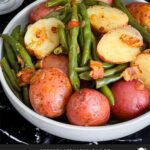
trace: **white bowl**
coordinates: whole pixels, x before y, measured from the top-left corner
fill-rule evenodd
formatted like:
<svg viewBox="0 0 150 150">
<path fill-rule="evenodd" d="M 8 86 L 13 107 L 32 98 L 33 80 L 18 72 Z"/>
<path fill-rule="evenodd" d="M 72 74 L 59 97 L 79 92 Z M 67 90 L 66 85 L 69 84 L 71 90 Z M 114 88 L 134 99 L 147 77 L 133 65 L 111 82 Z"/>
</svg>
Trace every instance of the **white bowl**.
<svg viewBox="0 0 150 150">
<path fill-rule="evenodd" d="M 149 125 L 150 125 L 150 112 L 148 112 L 132 120 L 117 124 L 97 127 L 82 127 L 63 123 L 55 121 L 51 119 L 49 119 L 38 114 L 23 104 L 13 93 L 6 82 L 2 72 L 2 69 L 0 67 L 0 77 L 1 83 L 6 94 L 8 98 L 12 104 L 20 114 L 30 122 L 41 129 L 47 132 L 57 136 L 72 140 L 81 141 L 106 141 L 115 139 L 123 137 L 129 135 L 138 131 L 144 128 Z M 38 0 L 40 1 L 36 1 L 28 6 L 13 18 L 6 28 L 5 27 L 4 33 L 11 33 L 12 30 L 15 26 L 20 24 L 24 26 L 27 23 L 29 14 L 32 8 L 42 2 L 42 0 Z M 0 40 L 0 58 L 2 58 L 2 40 Z M 127 2 L 125 3 L 131 2 L 130 0 L 124 0 Z M 138 0 L 142 2 L 144 0 Z"/>
<path fill-rule="evenodd" d="M 25 0 L 18 0 L 20 1 L 16 0 L 1 0 L 0 3 L 0 15 L 6 14 L 11 12 L 15 10 L 16 9 L 21 6 L 24 1 Z"/>
</svg>

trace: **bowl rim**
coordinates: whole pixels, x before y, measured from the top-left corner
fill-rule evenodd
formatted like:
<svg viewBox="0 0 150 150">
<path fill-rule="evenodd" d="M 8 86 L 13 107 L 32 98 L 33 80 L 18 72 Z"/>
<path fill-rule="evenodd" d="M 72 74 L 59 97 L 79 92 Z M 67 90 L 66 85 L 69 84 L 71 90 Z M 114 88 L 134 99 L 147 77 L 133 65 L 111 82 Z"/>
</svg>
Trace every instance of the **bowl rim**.
<svg viewBox="0 0 150 150">
<path fill-rule="evenodd" d="M 100 126 L 88 127 L 82 126 L 72 125 L 68 123 L 63 123 L 40 115 L 33 110 L 26 106 L 22 101 L 17 98 L 11 90 L 6 81 L 3 74 L 1 66 L 0 67 L 0 80 L 3 88 L 6 93 L 7 90 L 7 92 L 14 102 L 18 104 L 20 107 L 20 109 L 22 109 L 28 113 L 30 115 L 36 118 L 41 120 L 42 121 L 47 123 L 50 124 L 61 127 L 68 129 L 79 130 L 91 131 L 98 130 L 96 131 L 105 130 L 112 130 L 118 128 L 122 128 L 133 125 L 148 119 L 150 120 L 150 116 L 150 111 L 145 113 L 144 114 L 140 116 L 135 118 L 128 121 L 123 122 L 111 125 Z M 14 17 L 11 20 L 4 30 L 3 33 L 8 33 L 11 27 L 11 23 L 12 25 L 17 19 L 17 18 L 26 12 L 29 7 L 33 7 L 33 6 L 42 2 L 44 2 L 44 0 L 38 0 L 32 3 L 27 6 L 22 10 Z M 2 39 L 0 39 L 0 60 L 2 57 L 2 46 L 3 44 Z M 17 109 L 18 113 L 20 113 L 19 110 L 18 111 Z M 142 1 L 144 2 L 144 0 L 140 0 Z M 27 118 L 25 119 L 29 121 Z M 149 120 L 149 125 L 150 123 L 150 121 Z M 22 116 L 24 117 L 23 114 Z"/>
</svg>

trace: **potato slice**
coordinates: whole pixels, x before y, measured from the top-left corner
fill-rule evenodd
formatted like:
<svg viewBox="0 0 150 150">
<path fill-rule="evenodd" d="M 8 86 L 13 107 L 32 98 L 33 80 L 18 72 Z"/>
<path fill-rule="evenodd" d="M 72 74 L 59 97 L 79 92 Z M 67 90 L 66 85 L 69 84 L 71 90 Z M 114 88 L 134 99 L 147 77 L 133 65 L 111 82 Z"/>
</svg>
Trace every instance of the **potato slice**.
<svg viewBox="0 0 150 150">
<path fill-rule="evenodd" d="M 59 39 L 57 31 L 57 26 L 61 24 L 62 25 L 64 26 L 62 22 L 59 20 L 55 18 L 50 18 L 48 19 L 42 19 L 38 21 L 33 24 L 28 26 L 27 32 L 26 32 L 24 40 L 25 40 L 25 44 L 27 49 L 31 54 L 35 56 L 39 59 L 40 59 L 46 56 L 52 52 L 59 44 Z"/>
<path fill-rule="evenodd" d="M 88 11 L 88 14 L 90 21 L 91 24 L 96 31 L 100 33 L 105 33 L 111 30 L 128 24 L 128 17 L 125 13 L 120 10 L 116 8 L 109 7 L 103 6 L 91 6 L 93 7 L 89 7 L 87 11 Z"/>
<path fill-rule="evenodd" d="M 150 48 L 149 50 L 145 50 L 144 52 L 137 56 L 137 57 L 133 63 L 130 65 L 138 65 L 140 69 L 142 72 L 141 76 L 140 77 L 140 78 L 149 89 L 150 89 Z"/>
<path fill-rule="evenodd" d="M 140 48 L 143 44 L 143 39 L 140 33 L 134 28 L 130 26 L 127 26 L 116 29 L 115 29 L 107 33 L 102 37 L 97 46 L 97 52 L 100 58 L 105 61 L 108 62 L 116 64 L 120 64 L 129 62 L 133 61 L 140 52 Z"/>
</svg>

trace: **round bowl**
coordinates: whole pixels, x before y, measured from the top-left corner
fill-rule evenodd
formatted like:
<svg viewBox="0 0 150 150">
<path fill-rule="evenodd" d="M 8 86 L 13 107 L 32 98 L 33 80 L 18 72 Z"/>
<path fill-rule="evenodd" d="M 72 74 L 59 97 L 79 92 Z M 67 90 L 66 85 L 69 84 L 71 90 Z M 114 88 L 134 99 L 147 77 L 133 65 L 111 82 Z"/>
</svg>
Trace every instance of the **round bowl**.
<svg viewBox="0 0 150 150">
<path fill-rule="evenodd" d="M 67 124 L 56 121 L 53 120 L 42 116 L 38 114 L 29 108 L 20 101 L 13 93 L 6 82 L 1 67 L 0 69 L 0 78 L 2 86 L 8 98 L 17 111 L 32 124 L 49 133 L 57 136 L 72 140 L 81 141 L 106 141 L 124 137 L 131 134 L 136 132 L 144 128 L 149 125 L 150 125 L 150 112 L 148 112 L 136 118 L 126 122 L 120 123 L 114 125 L 110 125 L 95 127 L 84 127 Z M 21 24 L 23 27 L 27 23 L 29 14 L 32 8 L 34 7 L 43 1 L 44 0 L 38 0 L 31 4 L 25 8 L 13 18 L 9 24 L 8 24 L 3 33 L 11 33 L 12 29 L 17 25 Z M 2 46 L 2 41 L 0 38 L 0 57 L 1 59 L 3 55 Z M 131 0 L 125 0 L 126 3 L 131 2 Z M 138 0 L 142 2 L 144 0 Z"/>
</svg>

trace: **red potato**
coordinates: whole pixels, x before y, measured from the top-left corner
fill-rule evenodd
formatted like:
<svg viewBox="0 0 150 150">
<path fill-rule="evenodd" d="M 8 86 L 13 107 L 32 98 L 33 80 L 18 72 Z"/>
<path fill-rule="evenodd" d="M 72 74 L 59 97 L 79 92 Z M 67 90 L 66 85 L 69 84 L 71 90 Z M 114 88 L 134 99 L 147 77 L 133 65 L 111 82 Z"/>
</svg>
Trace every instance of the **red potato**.
<svg viewBox="0 0 150 150">
<path fill-rule="evenodd" d="M 107 99 L 104 95 L 97 91 L 92 89 L 84 88 L 79 91 L 75 92 L 71 97 L 67 105 L 67 115 L 69 122 L 76 125 L 85 126 L 94 126 L 106 124 L 109 119 L 110 115 L 110 107 L 109 103 Z"/>
<path fill-rule="evenodd" d="M 113 0 L 99 0 L 101 1 L 109 4 L 110 6 L 112 4 Z"/>
<path fill-rule="evenodd" d="M 113 84 L 112 89 L 111 87 L 115 100 L 115 106 L 112 107 L 112 114 L 117 118 L 120 120 L 129 120 L 138 116 L 144 113 L 150 105 L 150 97 L 148 89 L 141 83 L 137 80 L 129 81 L 127 82 L 123 80 L 122 80 Z"/>
<path fill-rule="evenodd" d="M 60 55 L 51 54 L 51 55 L 45 57 L 42 62 L 42 68 L 50 68 L 51 67 L 58 68 L 64 72 L 64 73 L 68 75 L 68 57 L 67 56 L 62 54 Z"/>
<path fill-rule="evenodd" d="M 29 22 L 32 23 L 33 23 L 47 15 L 51 12 L 54 11 L 61 9 L 63 7 L 58 6 L 54 7 L 49 7 L 49 8 L 45 6 L 45 2 L 44 2 L 40 4 L 31 11 L 29 18 Z"/>
<path fill-rule="evenodd" d="M 47 117 L 54 118 L 60 116 L 64 113 L 66 105 L 71 95 L 72 91 L 71 85 L 69 80 L 65 73 L 63 73 L 60 69 L 54 68 L 48 68 L 46 69 L 42 69 L 37 71 L 33 77 L 32 77 L 30 86 L 29 91 L 29 95 L 32 107 L 33 107 L 36 112 L 42 115 Z"/>
<path fill-rule="evenodd" d="M 127 7 L 129 11 L 137 21 L 137 22 L 143 26 L 145 26 L 150 33 L 150 5 L 149 3 L 141 2 L 132 2 L 128 4 Z"/>
</svg>

